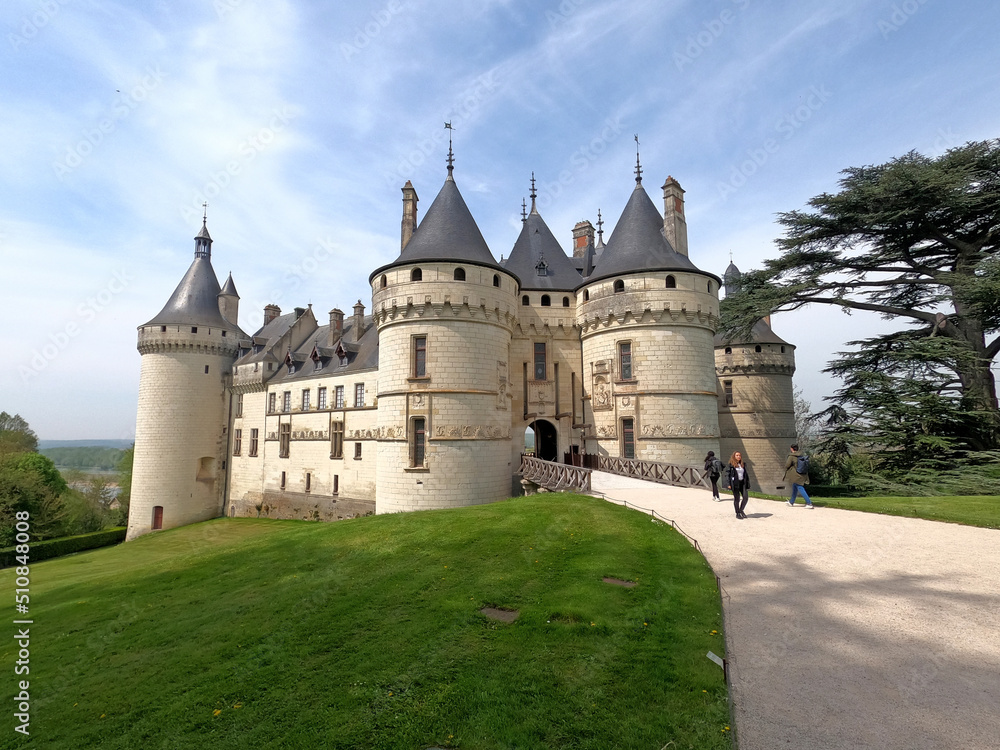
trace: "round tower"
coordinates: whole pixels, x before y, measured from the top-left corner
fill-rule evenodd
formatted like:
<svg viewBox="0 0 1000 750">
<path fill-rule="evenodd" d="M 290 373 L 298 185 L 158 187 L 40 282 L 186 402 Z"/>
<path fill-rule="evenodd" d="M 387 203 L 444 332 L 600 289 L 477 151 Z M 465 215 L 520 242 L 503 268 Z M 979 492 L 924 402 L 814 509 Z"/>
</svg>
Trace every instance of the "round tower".
<svg viewBox="0 0 1000 750">
<path fill-rule="evenodd" d="M 220 297 L 220 285 L 211 264 L 211 239 L 205 222 L 195 239 L 195 259 L 160 313 L 138 329 L 138 350 L 142 356 L 132 486 L 127 536 L 129 540 L 153 530 L 167 529 L 219 516 L 222 508 L 227 447 L 228 396 L 226 387 L 242 333 L 234 320 L 226 320 L 219 306 L 224 305 L 235 317 L 235 285 Z"/>
<path fill-rule="evenodd" d="M 720 278 L 697 268 L 687 257 L 686 227 L 683 223 L 683 192 L 673 179 L 664 186 L 665 216 L 661 216 L 641 185 L 641 170 L 637 167 L 636 186 L 592 274 L 578 287 L 578 321 L 582 331 L 584 377 L 590 397 L 587 451 L 612 456 L 700 466 L 708 450 L 718 450 L 719 428 L 712 338 L 718 323 Z M 674 249 L 667 237 L 683 243 L 683 253 Z"/>
<path fill-rule="evenodd" d="M 372 272 L 373 316 L 379 332 L 378 428 L 376 513 L 465 506 L 499 500 L 511 495 L 511 426 L 508 390 L 508 364 L 518 279 L 497 264 L 454 182 L 449 153 L 448 177 L 422 222 L 410 233 L 404 231 L 402 252 L 394 262 Z M 416 193 L 409 184 L 404 190 L 404 224 L 416 221 Z"/>
<path fill-rule="evenodd" d="M 725 461 L 735 451 L 743 452 L 760 491 L 772 494 L 785 494 L 790 491 L 783 479 L 785 462 L 791 445 L 797 442 L 792 377 L 795 371 L 794 346 L 777 336 L 771 328 L 769 318 L 754 324 L 750 337 L 727 341 L 718 335 L 715 340 L 715 362 L 719 403 L 720 445 L 721 457 Z M 739 288 L 741 276 L 739 269 L 731 262 L 724 275 L 726 295 L 732 294 Z"/>
</svg>

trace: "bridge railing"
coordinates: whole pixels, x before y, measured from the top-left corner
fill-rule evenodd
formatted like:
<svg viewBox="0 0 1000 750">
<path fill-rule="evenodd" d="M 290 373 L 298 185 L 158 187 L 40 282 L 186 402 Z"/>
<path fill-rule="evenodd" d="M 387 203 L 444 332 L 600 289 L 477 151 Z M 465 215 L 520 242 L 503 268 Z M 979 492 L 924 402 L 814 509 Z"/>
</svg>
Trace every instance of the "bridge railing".
<svg viewBox="0 0 1000 750">
<path fill-rule="evenodd" d="M 661 462 L 633 459 L 619 458 L 601 455 L 598 460 L 598 470 L 623 476 L 677 486 L 712 488 L 708 473 L 700 466 L 685 466 Z"/>
<path fill-rule="evenodd" d="M 569 465 L 543 460 L 532 456 L 522 455 L 521 460 L 520 472 L 524 479 L 546 489 L 554 491 L 573 490 L 585 492 L 591 492 L 591 470 Z"/>
</svg>

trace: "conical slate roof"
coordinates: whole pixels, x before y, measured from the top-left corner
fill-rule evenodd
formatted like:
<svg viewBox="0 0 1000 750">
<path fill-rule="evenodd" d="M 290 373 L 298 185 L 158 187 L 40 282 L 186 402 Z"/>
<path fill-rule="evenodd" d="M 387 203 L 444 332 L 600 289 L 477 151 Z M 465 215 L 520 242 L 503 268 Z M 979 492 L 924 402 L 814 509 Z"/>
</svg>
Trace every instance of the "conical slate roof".
<svg viewBox="0 0 1000 750">
<path fill-rule="evenodd" d="M 234 326 L 223 318 L 219 308 L 218 296 L 220 292 L 220 286 L 209 257 L 196 257 L 162 310 L 152 319 L 143 325 L 191 325 L 217 327 L 233 330 Z"/>
<path fill-rule="evenodd" d="M 523 224 L 521 232 L 504 266 L 506 270 L 521 279 L 521 290 L 548 290 L 571 291 L 580 285 L 581 277 L 538 212 L 533 209 Z M 538 265 L 543 259 L 545 264 L 544 275 L 540 275 Z"/>
<path fill-rule="evenodd" d="M 627 203 L 603 252 L 598 258 L 594 272 L 588 281 L 629 273 L 659 270 L 679 270 L 700 271 L 686 256 L 676 253 L 663 234 L 663 219 L 639 182 L 636 187 Z"/>
<path fill-rule="evenodd" d="M 751 334 L 748 340 L 740 338 L 729 340 L 724 339 L 721 334 L 716 334 L 714 338 L 714 345 L 717 347 L 729 345 L 768 344 L 775 344 L 793 346 L 781 338 L 775 333 L 766 320 L 759 320 L 753 326 L 751 330 Z"/>
<path fill-rule="evenodd" d="M 398 258 L 391 263 L 376 270 L 371 274 L 370 280 L 386 269 L 399 265 L 425 261 L 464 262 L 496 268 L 500 267 L 487 245 L 452 176 L 450 173 L 443 186 Z"/>
<path fill-rule="evenodd" d="M 219 295 L 234 296 L 240 298 L 234 283 L 231 272 L 230 273 Z"/>
</svg>

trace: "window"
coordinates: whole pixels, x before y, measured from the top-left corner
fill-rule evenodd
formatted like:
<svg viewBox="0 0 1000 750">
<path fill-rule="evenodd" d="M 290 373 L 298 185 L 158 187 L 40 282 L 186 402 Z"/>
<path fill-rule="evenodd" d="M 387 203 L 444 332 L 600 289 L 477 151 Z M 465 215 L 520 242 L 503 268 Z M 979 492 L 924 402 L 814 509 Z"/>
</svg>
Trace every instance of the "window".
<svg viewBox="0 0 1000 750">
<path fill-rule="evenodd" d="M 630 380 L 633 378 L 632 365 L 632 351 L 630 342 L 620 342 L 618 346 L 619 360 L 619 371 L 621 380 Z"/>
<path fill-rule="evenodd" d="M 411 272 L 411 281 L 422 281 L 422 272 L 420 268 L 414 268 Z"/>
<path fill-rule="evenodd" d="M 529 296 L 527 295 L 523 295 L 522 298 L 522 306 L 529 306 L 530 304 Z"/>
<path fill-rule="evenodd" d="M 344 409 L 344 386 L 335 386 L 335 409 Z"/>
<path fill-rule="evenodd" d="M 564 296 L 562 302 L 562 306 L 565 307 L 569 307 L 570 305 L 570 301 L 568 296 Z"/>
<path fill-rule="evenodd" d="M 307 472 L 305 476 L 305 492 L 311 492 L 311 473 Z"/>
<path fill-rule="evenodd" d="M 493 286 L 496 287 L 500 287 L 500 279 L 498 275 L 494 274 L 493 279 Z"/>
<path fill-rule="evenodd" d="M 322 360 L 319 356 L 314 359 L 314 370 L 318 371 L 322 368 L 323 364 Z"/>
<path fill-rule="evenodd" d="M 280 477 L 280 489 L 284 490 L 286 486 L 286 472 L 282 471 Z"/>
<path fill-rule="evenodd" d="M 356 442 L 354 445 L 354 460 L 362 460 L 362 443 Z"/>
<path fill-rule="evenodd" d="M 454 280 L 459 281 L 466 281 L 466 273 L 464 268 L 456 268 L 454 272 Z"/>
<path fill-rule="evenodd" d="M 162 529 L 163 525 L 163 506 L 153 506 L 153 513 L 151 529 L 156 530 Z"/>
<path fill-rule="evenodd" d="M 354 407 L 363 407 L 365 404 L 365 388 L 364 383 L 357 383 L 355 386 Z"/>
<path fill-rule="evenodd" d="M 635 459 L 634 423 L 634 419 L 630 418 L 626 418 L 622 420 L 622 454 L 625 459 Z"/>
<path fill-rule="evenodd" d="M 762 348 L 760 345 L 756 345 L 755 347 L 755 351 L 756 353 L 760 353 L 762 352 Z"/>
<path fill-rule="evenodd" d="M 286 413 L 291 412 L 291 392 L 287 391 L 283 393 L 282 411 Z"/>
<path fill-rule="evenodd" d="M 317 408 L 321 410 L 327 408 L 327 387 L 319 387 L 318 390 L 317 404 Z"/>
<path fill-rule="evenodd" d="M 676 278 L 672 275 L 667 275 L 665 282 L 665 288 L 676 288 Z"/>
<path fill-rule="evenodd" d="M 332 494 L 339 494 L 339 475 L 334 474 L 333 477 Z"/>
<path fill-rule="evenodd" d="M 620 293 L 624 292 L 624 282 L 619 279 L 614 281 L 613 288 L 613 293 Z"/>
<path fill-rule="evenodd" d="M 546 344 L 543 342 L 536 342 L 534 345 L 534 380 L 546 380 Z"/>
<path fill-rule="evenodd" d="M 380 284 L 381 288 L 386 288 L 387 286 L 387 278 L 385 274 L 382 274 L 380 280 Z"/>
<path fill-rule="evenodd" d="M 426 439 L 425 430 L 425 418 L 415 418 L 413 421 L 413 427 L 411 457 L 411 467 L 423 467 L 425 464 L 425 443 Z"/>
<path fill-rule="evenodd" d="M 249 456 L 254 457 L 258 456 L 258 447 L 259 431 L 256 427 L 251 429 L 249 452 Z"/>
<path fill-rule="evenodd" d="M 780 349 L 781 353 L 785 353 L 785 346 L 781 346 Z"/>
<path fill-rule="evenodd" d="M 584 302 L 589 301 L 590 297 L 589 292 L 589 290 L 585 290 L 584 293 Z"/>
<path fill-rule="evenodd" d="M 207 374 L 209 374 L 209 365 L 205 365 L 204 369 L 204 373 Z"/>
<path fill-rule="evenodd" d="M 162 333 L 163 332 L 166 332 L 167 328 L 164 324 L 160 329 Z"/>
<path fill-rule="evenodd" d="M 276 393 L 273 392 L 268 395 L 268 412 L 273 414 L 276 410 Z"/>
<path fill-rule="evenodd" d="M 413 338 L 413 377 L 426 377 L 426 336 L 417 336 Z"/>
<path fill-rule="evenodd" d="M 725 347 L 724 353 L 728 355 L 728 354 L 732 354 L 732 348 L 727 346 L 728 347 Z"/>
<path fill-rule="evenodd" d="M 311 401 L 309 388 L 302 391 L 301 405 L 302 411 L 308 411 L 310 408 L 310 401 Z"/>
<path fill-rule="evenodd" d="M 723 382 L 725 404 L 728 406 L 734 406 L 733 380 L 727 380 Z"/>
<path fill-rule="evenodd" d="M 238 394 L 236 402 L 236 416 L 240 418 L 243 414 L 243 394 Z"/>
<path fill-rule="evenodd" d="M 279 425 L 279 458 L 288 458 L 290 451 L 290 447 L 291 423 L 284 423 Z"/>
<path fill-rule="evenodd" d="M 331 423 L 331 458 L 343 458 L 344 429 L 344 423 L 341 421 L 335 421 Z"/>
<path fill-rule="evenodd" d="M 542 295 L 541 300 L 541 306 L 551 306 L 551 299 L 549 295 Z"/>
<path fill-rule="evenodd" d="M 710 280 L 707 284 L 707 290 L 710 294 L 712 291 L 712 284 Z"/>
<path fill-rule="evenodd" d="M 538 263 L 535 267 L 536 269 L 536 276 L 543 277 L 547 275 L 547 265 L 544 259 L 540 259 Z"/>
<path fill-rule="evenodd" d="M 191 329 L 191 333 L 195 334 L 198 332 L 198 328 L 196 327 L 192 327 Z"/>
<path fill-rule="evenodd" d="M 242 435 L 242 429 L 234 429 L 233 451 L 233 455 L 238 457 L 241 453 Z"/>
</svg>

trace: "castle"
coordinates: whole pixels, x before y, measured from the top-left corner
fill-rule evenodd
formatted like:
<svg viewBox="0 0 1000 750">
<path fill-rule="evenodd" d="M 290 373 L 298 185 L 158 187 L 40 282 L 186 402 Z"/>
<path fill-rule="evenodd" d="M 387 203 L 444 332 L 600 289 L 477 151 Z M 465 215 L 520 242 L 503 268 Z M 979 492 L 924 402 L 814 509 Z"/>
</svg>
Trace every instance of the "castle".
<svg viewBox="0 0 1000 750">
<path fill-rule="evenodd" d="M 663 215 L 647 195 L 637 162 L 636 184 L 605 246 L 602 223 L 579 222 L 573 229 L 573 255 L 568 257 L 540 215 L 532 187 L 530 212 L 523 203 L 521 232 L 506 261 L 496 262 L 459 190 L 450 151 L 446 181 L 419 224 L 417 193 L 409 181 L 403 188 L 401 252 L 394 261 L 370 272 L 371 311 L 359 300 L 348 317 L 336 307 L 321 325 L 310 306 L 286 313 L 268 304 L 256 332 L 249 336 L 238 325 L 239 297 L 231 275 L 221 287 L 211 264 L 212 241 L 205 222 L 195 238 L 194 261 L 159 314 L 137 329 L 142 360 L 128 538 L 224 515 L 332 520 L 363 515 L 488 503 L 515 495 L 526 430 L 534 430 L 536 456 L 573 462 L 580 453 L 700 466 L 709 449 L 725 459 L 736 449 L 748 456 L 758 489 L 778 492 L 788 445 L 795 441 L 792 387 L 794 349 L 761 320 L 748 340 L 722 341 L 716 336 L 721 282 L 738 283 L 739 271 L 732 263 L 722 278 L 698 268 L 689 258 L 683 189 L 672 177 L 662 187 Z"/>
</svg>

